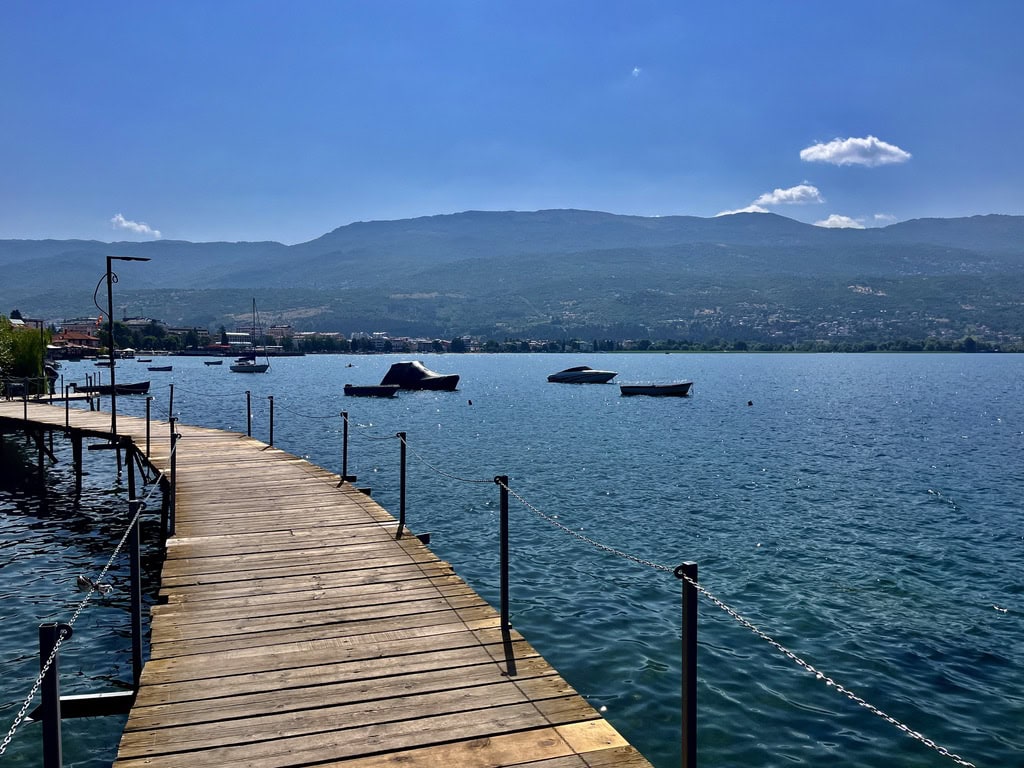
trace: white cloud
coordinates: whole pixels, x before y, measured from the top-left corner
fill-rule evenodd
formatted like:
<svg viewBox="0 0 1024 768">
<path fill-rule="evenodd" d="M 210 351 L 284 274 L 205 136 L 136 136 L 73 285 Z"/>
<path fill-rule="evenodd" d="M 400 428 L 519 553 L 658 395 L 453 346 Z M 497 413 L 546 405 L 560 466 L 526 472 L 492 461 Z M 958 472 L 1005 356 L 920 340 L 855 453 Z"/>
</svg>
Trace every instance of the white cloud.
<svg viewBox="0 0 1024 768">
<path fill-rule="evenodd" d="M 861 165 L 870 167 L 907 162 L 911 158 L 911 154 L 896 146 L 869 135 L 865 138 L 834 139 L 832 142 L 815 144 L 800 151 L 800 159 L 807 162 L 822 162 L 841 166 L 848 165 Z"/>
<path fill-rule="evenodd" d="M 894 223 L 898 221 L 897 217 L 891 214 L 877 213 L 872 217 L 877 225 L 882 226 Z"/>
<path fill-rule="evenodd" d="M 744 208 L 732 210 L 728 210 L 717 213 L 714 217 L 718 217 L 742 213 L 770 213 L 767 209 L 755 204 L 752 204 Z"/>
<path fill-rule="evenodd" d="M 789 204 L 823 203 L 823 199 L 818 188 L 805 182 L 799 185 L 785 189 L 777 188 L 771 192 L 763 194 L 753 202 L 754 206 Z"/>
<path fill-rule="evenodd" d="M 114 228 L 126 230 L 139 234 L 150 236 L 160 240 L 161 236 L 160 231 L 152 228 L 146 223 L 128 220 L 120 213 L 118 213 L 109 220 Z"/>
<path fill-rule="evenodd" d="M 865 229 L 864 224 L 859 220 L 846 216 L 835 214 L 831 214 L 827 219 L 814 222 L 815 226 L 827 228 L 844 228 Z"/>
<path fill-rule="evenodd" d="M 641 67 L 636 66 L 632 69 L 631 73 L 632 77 L 636 78 L 639 77 L 642 71 Z"/>
</svg>

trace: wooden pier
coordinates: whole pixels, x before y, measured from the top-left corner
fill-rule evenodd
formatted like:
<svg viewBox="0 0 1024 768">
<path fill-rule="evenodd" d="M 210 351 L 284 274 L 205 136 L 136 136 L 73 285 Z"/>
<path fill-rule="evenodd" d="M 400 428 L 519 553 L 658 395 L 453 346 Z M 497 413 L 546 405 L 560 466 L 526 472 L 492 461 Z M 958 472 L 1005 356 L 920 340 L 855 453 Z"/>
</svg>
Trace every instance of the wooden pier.
<svg viewBox="0 0 1024 768">
<path fill-rule="evenodd" d="M 178 425 L 175 535 L 168 540 L 160 591 L 163 601 L 152 611 L 151 650 L 114 764 L 119 768 L 150 766 L 267 766 L 343 765 L 349 768 L 530 766 L 534 768 L 650 766 L 516 631 L 502 632 L 499 615 L 411 533 L 395 539 L 397 521 L 371 498 L 330 472 L 242 434 Z M 34 428 L 64 429 L 65 408 L 29 403 L 26 414 Z M 162 471 L 168 469 L 169 425 L 153 423 L 150 462 Z M 71 410 L 72 426 L 93 435 L 109 431 L 109 413 Z M 146 421 L 118 415 L 118 432 L 145 446 Z M 0 402 L 0 420 L 7 431 L 25 416 L 22 402 Z"/>
</svg>

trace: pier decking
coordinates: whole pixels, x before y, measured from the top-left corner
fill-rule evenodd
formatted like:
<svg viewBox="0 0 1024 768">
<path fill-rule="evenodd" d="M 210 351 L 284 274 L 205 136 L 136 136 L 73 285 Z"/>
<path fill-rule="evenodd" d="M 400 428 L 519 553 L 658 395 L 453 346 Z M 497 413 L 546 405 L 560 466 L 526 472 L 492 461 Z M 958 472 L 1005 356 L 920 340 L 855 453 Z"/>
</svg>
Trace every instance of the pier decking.
<svg viewBox="0 0 1024 768">
<path fill-rule="evenodd" d="M 165 602 L 153 608 L 150 653 L 114 766 L 267 766 L 340 765 L 362 768 L 393 766 L 529 766 L 547 768 L 649 765 L 517 632 L 502 633 L 498 614 L 412 534 L 395 539 L 397 521 L 373 500 L 329 471 L 243 435 L 179 424 L 175 536 L 168 540 L 160 592 Z M 27 412 L 31 423 L 62 429 L 65 409 L 30 402 Z M 109 413 L 71 410 L 72 426 L 101 433 L 109 428 Z M 154 425 L 150 462 L 166 470 L 169 448 L 166 424 Z M 145 421 L 118 415 L 118 430 L 145 446 Z M 0 416 L 8 428 L 23 417 L 22 402 L 0 403 Z"/>
</svg>

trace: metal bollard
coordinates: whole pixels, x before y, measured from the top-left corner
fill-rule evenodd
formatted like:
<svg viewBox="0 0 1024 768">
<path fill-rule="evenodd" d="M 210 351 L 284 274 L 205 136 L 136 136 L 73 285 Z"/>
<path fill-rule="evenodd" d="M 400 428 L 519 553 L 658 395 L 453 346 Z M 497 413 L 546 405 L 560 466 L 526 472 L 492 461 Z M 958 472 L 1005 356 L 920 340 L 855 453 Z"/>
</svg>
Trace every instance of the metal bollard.
<svg viewBox="0 0 1024 768">
<path fill-rule="evenodd" d="M 682 757 L 682 768 L 696 768 L 696 751 L 697 643 L 697 604 L 698 594 L 696 586 L 698 571 L 697 563 L 686 562 L 676 568 L 674 574 L 682 583 Z"/>
<path fill-rule="evenodd" d="M 55 651 L 61 636 L 71 638 L 72 630 L 71 625 L 59 623 L 49 623 L 39 625 L 40 657 L 40 672 L 49 664 L 41 684 L 43 735 L 43 768 L 61 768 L 62 760 L 61 713 L 59 675 L 59 652 Z"/>
<path fill-rule="evenodd" d="M 406 518 L 406 432 L 398 432 L 396 435 L 400 441 L 400 514 L 397 532 L 395 539 L 401 539 L 404 531 Z"/>
</svg>

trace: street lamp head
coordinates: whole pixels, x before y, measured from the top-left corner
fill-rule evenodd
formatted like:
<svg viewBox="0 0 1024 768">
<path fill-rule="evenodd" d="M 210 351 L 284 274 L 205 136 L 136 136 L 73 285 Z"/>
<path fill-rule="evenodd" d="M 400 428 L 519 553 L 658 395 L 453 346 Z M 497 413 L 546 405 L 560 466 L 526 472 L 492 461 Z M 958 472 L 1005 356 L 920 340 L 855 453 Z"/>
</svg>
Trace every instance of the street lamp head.
<svg viewBox="0 0 1024 768">
<path fill-rule="evenodd" d="M 147 257 L 123 256 L 107 256 L 108 260 L 136 261 L 146 262 L 152 260 Z"/>
</svg>

